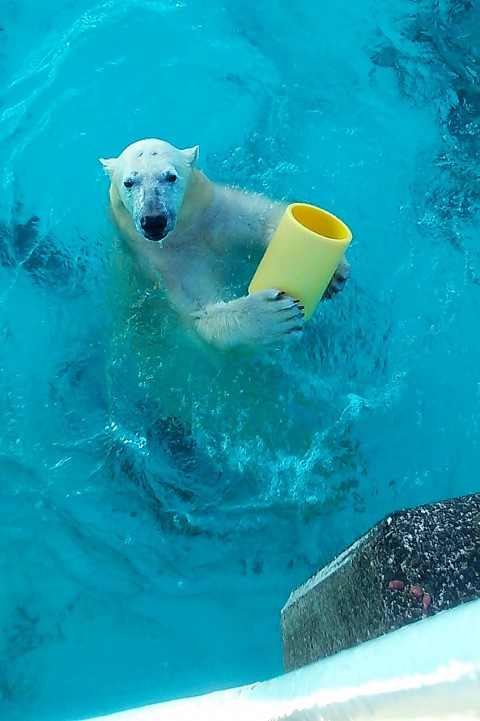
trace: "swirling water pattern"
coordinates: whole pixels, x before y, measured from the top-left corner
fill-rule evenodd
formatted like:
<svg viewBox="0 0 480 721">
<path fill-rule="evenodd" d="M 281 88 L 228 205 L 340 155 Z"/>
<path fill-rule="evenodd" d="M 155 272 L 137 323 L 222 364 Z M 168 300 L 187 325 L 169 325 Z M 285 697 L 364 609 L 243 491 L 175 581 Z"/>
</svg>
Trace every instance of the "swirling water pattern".
<svg viewBox="0 0 480 721">
<path fill-rule="evenodd" d="M 291 589 L 389 511 L 477 490 L 480 389 L 477 321 L 480 300 L 479 173 L 478 8 L 466 2 L 397 0 L 387 6 L 374 0 L 340 6 L 309 2 L 162 0 L 61 1 L 6 0 L 0 24 L 0 142 L 2 194 L 0 208 L 1 390 L 0 445 L 0 713 L 10 720 L 79 717 L 264 678 L 282 672 L 278 613 Z M 133 139 L 160 136 L 179 146 L 201 144 L 201 166 L 212 178 L 284 198 L 300 198 L 332 209 L 353 227 L 352 279 L 345 293 L 320 308 L 299 345 L 262 357 L 210 358 L 188 346 L 162 296 L 150 288 L 133 287 L 126 323 L 113 333 L 111 268 L 128 260 L 117 256 L 105 212 L 107 184 L 96 158 L 116 154 Z"/>
</svg>

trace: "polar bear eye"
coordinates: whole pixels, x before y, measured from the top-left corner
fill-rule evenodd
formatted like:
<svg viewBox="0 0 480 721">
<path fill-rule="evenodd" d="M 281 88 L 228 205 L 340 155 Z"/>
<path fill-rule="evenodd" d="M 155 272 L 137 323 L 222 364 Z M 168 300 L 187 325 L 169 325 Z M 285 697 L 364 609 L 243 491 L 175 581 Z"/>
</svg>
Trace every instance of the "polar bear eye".
<svg viewBox="0 0 480 721">
<path fill-rule="evenodd" d="M 170 183 L 174 183 L 177 179 L 177 176 L 173 173 L 168 173 L 166 176 L 166 181 Z"/>
<path fill-rule="evenodd" d="M 132 188 L 134 184 L 133 180 L 129 179 L 128 179 L 124 181 L 124 187 L 128 189 Z"/>
</svg>

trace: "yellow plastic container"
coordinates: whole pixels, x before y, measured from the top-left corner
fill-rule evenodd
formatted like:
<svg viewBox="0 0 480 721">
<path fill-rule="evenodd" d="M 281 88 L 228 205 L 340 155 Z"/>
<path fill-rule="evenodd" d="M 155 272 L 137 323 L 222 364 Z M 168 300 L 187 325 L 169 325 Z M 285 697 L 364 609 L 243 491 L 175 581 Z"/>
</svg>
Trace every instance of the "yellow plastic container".
<svg viewBox="0 0 480 721">
<path fill-rule="evenodd" d="M 248 288 L 249 293 L 272 288 L 277 288 L 300 300 L 305 307 L 305 320 L 312 316 L 352 238 L 351 231 L 343 222 L 331 213 L 312 205 L 301 203 L 294 203 L 288 206 Z"/>
</svg>

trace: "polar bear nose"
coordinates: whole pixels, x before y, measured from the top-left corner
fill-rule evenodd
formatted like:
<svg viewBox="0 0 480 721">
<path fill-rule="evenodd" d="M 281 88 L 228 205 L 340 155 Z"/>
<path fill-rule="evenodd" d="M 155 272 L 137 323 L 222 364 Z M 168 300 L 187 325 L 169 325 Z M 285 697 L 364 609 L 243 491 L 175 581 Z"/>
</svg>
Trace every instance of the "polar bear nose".
<svg viewBox="0 0 480 721">
<path fill-rule="evenodd" d="M 142 229 L 147 237 L 149 236 L 153 238 L 160 238 L 164 237 L 167 224 L 167 216 L 164 214 L 159 214 L 155 215 L 143 215 L 140 222 Z"/>
</svg>

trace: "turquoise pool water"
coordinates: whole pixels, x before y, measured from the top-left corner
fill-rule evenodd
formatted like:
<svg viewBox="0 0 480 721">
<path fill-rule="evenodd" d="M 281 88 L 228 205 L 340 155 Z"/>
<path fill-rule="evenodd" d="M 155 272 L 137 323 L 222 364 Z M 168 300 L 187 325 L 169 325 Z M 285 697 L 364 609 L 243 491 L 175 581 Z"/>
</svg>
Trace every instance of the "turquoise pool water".
<svg viewBox="0 0 480 721">
<path fill-rule="evenodd" d="M 479 175 L 478 6 L 456 1 L 327 2 L 116 0 L 95 4 L 90 0 L 6 0 L 0 20 L 0 297 L 1 367 L 0 464 L 0 716 L 13 721 L 76 718 L 270 677 L 282 671 L 279 612 L 291 589 L 391 510 L 478 490 L 480 384 L 478 319 L 480 302 Z M 261 358 L 208 359 L 177 341 L 177 322 L 161 297 L 138 289 L 123 332 L 112 336 L 111 267 L 118 262 L 105 212 L 108 184 L 96 158 L 114 155 L 135 139 L 157 135 L 181 147 L 200 143 L 202 169 L 214 179 L 285 198 L 318 203 L 341 216 L 355 231 L 350 253 L 352 279 L 344 293 L 320 308 L 299 345 Z"/>
</svg>

